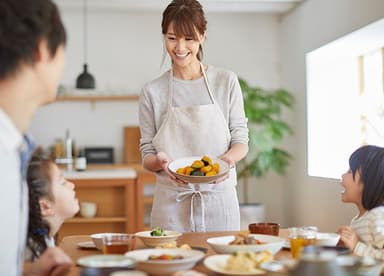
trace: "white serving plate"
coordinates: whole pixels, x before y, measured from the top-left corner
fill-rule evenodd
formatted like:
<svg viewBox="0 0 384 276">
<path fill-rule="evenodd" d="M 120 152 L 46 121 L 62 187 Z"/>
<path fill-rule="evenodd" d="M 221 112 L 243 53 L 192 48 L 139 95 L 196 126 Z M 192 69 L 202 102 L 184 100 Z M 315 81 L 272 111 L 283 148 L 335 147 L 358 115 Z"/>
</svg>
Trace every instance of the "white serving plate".
<svg viewBox="0 0 384 276">
<path fill-rule="evenodd" d="M 98 268 L 111 267 L 124 267 L 129 268 L 134 267 L 135 263 L 134 259 L 123 255 L 107 254 L 109 255 L 96 255 L 88 256 L 80 258 L 77 260 L 77 264 L 81 266 Z"/>
<path fill-rule="evenodd" d="M 214 272 L 226 275 L 236 275 L 240 276 L 247 275 L 258 275 L 263 274 L 266 272 L 264 270 L 260 269 L 255 269 L 254 271 L 250 272 L 237 272 L 229 271 L 225 269 L 228 258 L 232 255 L 224 254 L 220 255 L 214 255 L 207 257 L 204 261 L 204 265 L 210 270 Z"/>
<path fill-rule="evenodd" d="M 164 230 L 165 236 L 152 236 L 150 235 L 151 231 L 146 231 L 138 232 L 134 234 L 135 236 L 140 238 L 146 246 L 153 247 L 176 240 L 178 237 L 182 235 L 182 233 L 174 231 Z"/>
<path fill-rule="evenodd" d="M 212 247 L 215 252 L 221 254 L 221 253 L 228 254 L 238 251 L 248 251 L 257 252 L 267 250 L 271 250 L 272 254 L 276 254 L 283 246 L 285 243 L 285 239 L 276 236 L 259 234 L 248 234 L 261 242 L 265 242 L 263 244 L 241 245 L 229 245 L 229 243 L 235 239 L 235 235 L 216 237 L 207 239 L 207 243 Z"/>
<path fill-rule="evenodd" d="M 188 166 L 192 165 L 193 161 L 197 160 L 201 160 L 202 156 L 193 156 L 191 157 L 186 157 L 174 160 L 173 161 L 169 163 L 168 168 L 170 172 L 178 178 L 192 184 L 210 183 L 224 176 L 229 170 L 229 164 L 226 162 L 220 159 L 216 158 L 211 158 L 213 163 L 219 163 L 220 167 L 219 172 L 217 175 L 213 176 L 192 176 L 184 175 L 176 173 L 177 169 Z"/>
<path fill-rule="evenodd" d="M 177 271 L 187 270 L 193 268 L 196 264 L 199 261 L 203 258 L 205 254 L 198 250 L 172 249 L 144 249 L 140 250 L 136 250 L 125 253 L 127 254 L 124 255 L 133 259 L 137 262 L 136 269 L 143 271 L 151 275 L 168 275 Z M 178 255 L 183 256 L 183 259 L 169 260 L 148 260 L 149 255 L 163 255 L 161 254 Z"/>
</svg>

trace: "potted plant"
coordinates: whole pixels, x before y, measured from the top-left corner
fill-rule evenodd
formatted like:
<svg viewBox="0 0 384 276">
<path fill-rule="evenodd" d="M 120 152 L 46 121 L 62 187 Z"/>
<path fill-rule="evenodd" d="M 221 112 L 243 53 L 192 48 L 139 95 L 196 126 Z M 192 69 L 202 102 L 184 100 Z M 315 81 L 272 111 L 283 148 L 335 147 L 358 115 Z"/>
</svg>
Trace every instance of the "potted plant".
<svg viewBox="0 0 384 276">
<path fill-rule="evenodd" d="M 240 78 L 239 81 L 243 93 L 245 114 L 248 119 L 249 135 L 250 140 L 249 145 L 249 154 L 237 165 L 238 178 L 243 180 L 244 198 L 245 205 L 249 204 L 249 195 L 248 191 L 249 177 L 253 176 L 258 177 L 264 177 L 269 171 L 273 171 L 279 174 L 283 174 L 290 161 L 291 157 L 290 153 L 280 147 L 285 136 L 293 132 L 291 128 L 283 117 L 283 111 L 292 109 L 294 101 L 294 97 L 291 93 L 284 89 L 266 90 L 259 87 L 251 87 L 245 80 Z"/>
</svg>

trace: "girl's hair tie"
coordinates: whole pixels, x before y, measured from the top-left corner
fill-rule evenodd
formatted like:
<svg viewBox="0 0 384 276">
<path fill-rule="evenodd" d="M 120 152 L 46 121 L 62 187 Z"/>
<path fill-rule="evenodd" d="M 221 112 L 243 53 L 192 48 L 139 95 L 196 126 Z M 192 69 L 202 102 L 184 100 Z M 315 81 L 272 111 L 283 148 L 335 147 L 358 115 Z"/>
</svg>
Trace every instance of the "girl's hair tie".
<svg viewBox="0 0 384 276">
<path fill-rule="evenodd" d="M 33 234 L 34 234 L 38 236 L 46 236 L 48 234 L 48 230 L 44 228 L 35 228 L 32 230 Z"/>
</svg>

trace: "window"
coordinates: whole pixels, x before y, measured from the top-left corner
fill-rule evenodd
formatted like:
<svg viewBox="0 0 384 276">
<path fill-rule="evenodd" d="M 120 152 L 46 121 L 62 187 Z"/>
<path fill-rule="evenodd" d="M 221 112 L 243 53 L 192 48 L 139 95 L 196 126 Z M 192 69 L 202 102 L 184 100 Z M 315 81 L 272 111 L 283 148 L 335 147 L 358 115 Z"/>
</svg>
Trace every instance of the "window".
<svg viewBox="0 0 384 276">
<path fill-rule="evenodd" d="M 308 174 L 312 176 L 335 178 L 340 178 L 342 173 L 348 169 L 348 159 L 351 153 L 360 146 L 366 144 L 373 144 L 384 147 L 384 94 L 383 90 L 384 32 L 384 19 L 361 29 L 307 54 L 306 60 L 307 64 L 307 100 Z"/>
</svg>

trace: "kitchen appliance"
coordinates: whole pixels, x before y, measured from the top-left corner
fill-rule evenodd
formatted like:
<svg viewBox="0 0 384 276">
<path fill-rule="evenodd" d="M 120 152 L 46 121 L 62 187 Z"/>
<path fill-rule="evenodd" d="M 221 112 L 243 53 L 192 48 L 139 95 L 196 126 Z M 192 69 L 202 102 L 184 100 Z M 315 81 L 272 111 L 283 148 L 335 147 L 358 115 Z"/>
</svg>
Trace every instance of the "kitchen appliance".
<svg viewBox="0 0 384 276">
<path fill-rule="evenodd" d="M 112 147 L 84 147 L 85 155 L 88 164 L 113 164 L 114 162 L 114 148 Z"/>
</svg>

